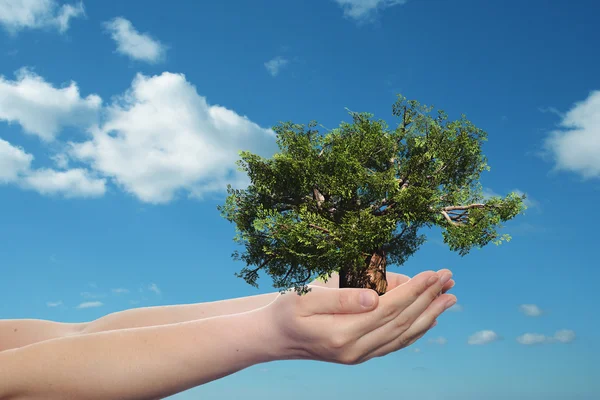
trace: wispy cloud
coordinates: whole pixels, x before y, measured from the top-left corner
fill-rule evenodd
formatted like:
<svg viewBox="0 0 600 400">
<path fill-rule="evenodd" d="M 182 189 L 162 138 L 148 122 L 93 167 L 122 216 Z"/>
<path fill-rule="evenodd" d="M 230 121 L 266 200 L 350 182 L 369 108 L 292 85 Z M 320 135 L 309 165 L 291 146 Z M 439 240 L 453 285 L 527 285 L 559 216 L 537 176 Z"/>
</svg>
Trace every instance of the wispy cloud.
<svg viewBox="0 0 600 400">
<path fill-rule="evenodd" d="M 543 314 L 542 310 L 536 305 L 534 304 L 523 304 L 519 306 L 519 310 L 524 314 L 531 317 L 537 317 Z"/>
<path fill-rule="evenodd" d="M 117 17 L 103 24 L 117 45 L 117 52 L 121 54 L 125 55 L 134 60 L 143 61 L 151 63 L 156 63 L 164 60 L 166 52 L 166 46 L 159 41 L 153 38 L 147 33 L 139 33 L 135 28 L 130 21 L 122 17 Z"/>
<path fill-rule="evenodd" d="M 444 337 L 440 337 L 442 336 L 435 338 L 428 339 L 430 340 L 428 342 L 432 344 L 443 345 L 447 344 L 447 339 Z"/>
<path fill-rule="evenodd" d="M 9 33 L 14 34 L 22 30 L 29 29 L 37 29 L 50 28 L 55 29 L 62 33 L 68 30 L 71 19 L 86 15 L 82 2 L 75 4 L 65 4 L 61 5 L 55 0 L 0 0 L 0 23 Z"/>
<path fill-rule="evenodd" d="M 390 7 L 407 3 L 407 0 L 334 0 L 343 10 L 344 16 L 355 21 L 362 23 L 370 21 L 373 19 L 378 10 L 382 10 Z"/>
<path fill-rule="evenodd" d="M 47 307 L 54 308 L 52 307 L 57 307 L 63 305 L 63 303 L 62 301 L 59 301 L 55 302 L 48 302 L 46 303 Z"/>
<path fill-rule="evenodd" d="M 89 292 L 87 291 L 84 291 L 79 294 L 84 298 L 89 299 L 101 298 L 105 297 L 105 294 Z"/>
<path fill-rule="evenodd" d="M 590 93 L 588 97 L 583 101 L 575 103 L 569 111 L 563 115 L 559 114 L 561 118 L 558 129 L 551 131 L 544 143 L 544 147 L 554 160 L 556 170 L 570 171 L 578 174 L 586 179 L 593 178 L 600 178 L 600 139 L 600 89 Z"/>
<path fill-rule="evenodd" d="M 264 65 L 268 72 L 274 77 L 278 75 L 281 69 L 289 63 L 289 60 L 286 59 L 280 56 L 278 56 L 264 63 Z"/>
<path fill-rule="evenodd" d="M 125 294 L 129 293 L 129 290 L 125 288 L 115 288 L 110 291 L 115 294 Z"/>
<path fill-rule="evenodd" d="M 460 304 L 457 303 L 445 311 L 456 312 L 460 312 L 464 310 L 464 307 Z"/>
<path fill-rule="evenodd" d="M 148 290 L 152 291 L 153 292 L 158 295 L 162 294 L 161 293 L 161 291 L 158 286 L 154 283 L 153 283 L 148 286 Z"/>
<path fill-rule="evenodd" d="M 561 330 L 556 332 L 554 336 L 546 336 L 542 334 L 534 333 L 526 333 L 516 338 L 517 342 L 523 345 L 535 345 L 539 344 L 560 343 L 569 343 L 575 340 L 576 336 L 575 332 L 571 330 Z"/>
<path fill-rule="evenodd" d="M 500 339 L 497 333 L 491 330 L 483 330 L 475 333 L 469 337 L 467 343 L 470 345 L 482 345 L 491 343 Z"/>
<path fill-rule="evenodd" d="M 93 301 L 89 302 L 85 302 L 81 303 L 75 308 L 80 309 L 94 308 L 103 306 L 103 303 L 99 301 Z"/>
<path fill-rule="evenodd" d="M 543 113 L 551 113 L 556 115 L 562 118 L 566 115 L 557 109 L 553 107 L 538 107 L 538 110 Z"/>
</svg>

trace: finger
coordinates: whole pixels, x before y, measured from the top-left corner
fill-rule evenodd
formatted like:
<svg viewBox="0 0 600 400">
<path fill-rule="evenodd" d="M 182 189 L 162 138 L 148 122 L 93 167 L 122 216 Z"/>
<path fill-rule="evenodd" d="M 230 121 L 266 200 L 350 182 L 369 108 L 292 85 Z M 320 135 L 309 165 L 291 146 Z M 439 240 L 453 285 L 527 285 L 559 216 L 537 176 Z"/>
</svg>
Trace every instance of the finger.
<svg viewBox="0 0 600 400">
<path fill-rule="evenodd" d="M 455 284 L 453 280 L 451 280 L 445 284 L 442 290 L 442 293 L 444 293 L 451 289 L 454 285 Z M 436 272 L 441 275 L 442 274 L 447 271 L 450 271 L 447 269 L 442 269 Z"/>
<path fill-rule="evenodd" d="M 388 287 L 387 289 L 388 291 L 393 289 L 408 282 L 411 278 L 405 275 L 391 272 L 387 272 L 386 275 L 386 279 L 388 283 Z"/>
<path fill-rule="evenodd" d="M 455 297 L 451 295 L 444 295 L 439 297 L 426 312 L 427 316 L 417 321 L 406 331 L 400 335 L 392 336 L 388 342 L 377 347 L 366 356 L 364 360 L 382 356 L 409 346 L 421 338 L 432 328 L 436 325 L 436 321 L 440 314 L 447 310 L 446 305 L 450 299 L 451 300 L 455 301 Z"/>
<path fill-rule="evenodd" d="M 434 301 L 415 321 L 405 333 L 407 337 L 417 336 L 418 335 L 429 327 L 443 312 L 456 303 L 456 296 L 452 295 L 444 294 Z"/>
<path fill-rule="evenodd" d="M 356 318 L 349 321 L 348 330 L 354 332 L 359 336 L 371 335 L 378 335 L 377 331 L 383 326 L 393 320 L 433 284 L 440 278 L 434 271 L 426 271 L 417 275 L 404 284 L 387 292 L 378 298 L 378 305 L 373 312 L 366 315 L 361 315 Z"/>
<path fill-rule="evenodd" d="M 444 285 L 443 291 L 444 293 L 451 289 L 455 286 L 455 281 L 452 279 Z"/>
<path fill-rule="evenodd" d="M 450 281 L 445 284 L 442 290 L 438 295 L 440 295 L 447 292 L 454 287 L 455 283 L 455 282 L 452 278 Z"/>
<path fill-rule="evenodd" d="M 394 317 L 419 300 L 424 293 L 436 293 L 442 290 L 442 285 L 439 279 L 441 276 L 440 274 L 432 271 L 426 271 L 419 274 L 404 284 L 397 287 L 383 296 L 385 299 L 385 304 L 389 306 L 396 313 Z M 450 273 L 447 269 L 444 273 Z"/>
<path fill-rule="evenodd" d="M 320 314 L 346 314 L 361 313 L 373 310 L 378 306 L 379 301 L 379 297 L 375 291 L 370 289 L 352 288 L 328 288 L 309 285 L 312 291 L 305 295 L 306 299 L 300 303 L 301 314 L 305 316 Z"/>
<path fill-rule="evenodd" d="M 363 323 L 362 326 L 354 329 L 360 329 L 366 346 L 370 345 L 377 347 L 382 343 L 386 343 L 407 330 L 438 296 L 443 286 L 437 273 L 427 271 L 418 275 L 406 284 L 382 296 L 380 300 L 379 313 L 375 312 L 379 319 L 373 323 L 368 316 L 360 319 L 371 323 Z M 394 294 L 390 301 L 385 297 Z M 446 269 L 443 274 L 451 274 Z"/>
<path fill-rule="evenodd" d="M 433 302 L 441 297 L 440 294 L 444 285 L 451 279 L 451 272 L 448 270 L 443 270 L 439 273 L 441 274 L 441 279 L 428 288 L 421 296 L 404 310 L 400 319 L 400 325 L 403 325 L 407 328 L 413 324 L 417 318 L 421 316 Z"/>
</svg>

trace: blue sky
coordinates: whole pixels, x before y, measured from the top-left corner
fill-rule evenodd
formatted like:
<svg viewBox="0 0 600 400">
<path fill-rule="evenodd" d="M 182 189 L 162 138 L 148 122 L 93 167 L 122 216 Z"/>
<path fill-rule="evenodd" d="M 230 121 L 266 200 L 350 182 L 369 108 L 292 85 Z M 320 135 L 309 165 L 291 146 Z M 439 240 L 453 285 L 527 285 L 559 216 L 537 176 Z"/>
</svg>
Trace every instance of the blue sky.
<svg viewBox="0 0 600 400">
<path fill-rule="evenodd" d="M 403 267 L 389 270 L 412 275 L 427 269 L 451 268 L 455 275 L 458 306 L 439 319 L 441 323 L 411 348 L 353 367 L 302 361 L 287 361 L 260 365 L 173 397 L 178 399 L 271 398 L 324 398 L 361 399 L 372 394 L 373 381 L 382 395 L 416 400 L 595 399 L 600 397 L 597 360 L 600 356 L 596 293 L 600 272 L 593 265 L 597 257 L 600 192 L 600 54 L 597 50 L 599 4 L 594 1 L 359 0 L 247 1 L 89 1 L 69 3 L 52 0 L 0 0 L 0 273 L 0 318 L 37 318 L 71 322 L 85 321 L 131 307 L 210 301 L 274 291 L 269 277 L 261 276 L 258 290 L 233 275 L 244 266 L 232 260 L 234 228 L 215 209 L 223 202 L 226 183 L 243 184 L 245 178 L 234 170 L 238 150 L 245 149 L 268 156 L 276 150 L 271 127 L 281 121 L 305 123 L 315 119 L 329 129 L 350 118 L 345 109 L 370 112 L 394 125 L 390 109 L 397 93 L 443 109 L 454 119 L 463 113 L 490 135 L 484 149 L 492 169 L 481 180 L 488 193 L 503 194 L 516 190 L 529 194 L 527 214 L 506 225 L 514 240 L 500 247 L 490 246 L 462 258 L 444 248 L 440 234 L 431 233 L 428 243 Z"/>
</svg>

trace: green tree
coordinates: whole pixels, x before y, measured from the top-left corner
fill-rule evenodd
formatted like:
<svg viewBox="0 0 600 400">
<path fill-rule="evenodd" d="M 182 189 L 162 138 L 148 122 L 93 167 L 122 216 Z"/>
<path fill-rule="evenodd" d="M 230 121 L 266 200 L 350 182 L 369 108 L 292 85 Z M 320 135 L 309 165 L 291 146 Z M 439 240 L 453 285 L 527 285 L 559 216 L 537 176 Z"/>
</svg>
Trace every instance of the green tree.
<svg viewBox="0 0 600 400">
<path fill-rule="evenodd" d="M 372 114 L 350 112 L 354 123 L 344 122 L 336 129 L 320 135 L 314 121 L 307 126 L 284 122 L 274 128 L 280 152 L 268 159 L 244 151 L 238 164 L 249 176 L 251 183 L 244 191 L 229 187 L 227 201 L 219 209 L 224 217 L 236 224 L 236 241 L 245 246 L 245 253 L 234 252 L 233 257 L 248 264 L 236 275 L 255 287 L 259 271 L 263 270 L 273 277 L 275 287 L 285 290 L 293 286 L 300 296 L 309 291 L 306 285 L 316 276 L 326 280 L 334 271 L 340 274 L 340 287 L 370 288 L 382 295 L 387 290 L 386 269 L 388 264 L 402 265 L 426 240 L 419 232 L 423 228 L 437 226 L 442 228 L 444 243 L 464 257 L 472 248 L 511 239 L 498 233 L 501 223 L 513 218 L 524 210 L 524 196 L 512 193 L 505 197 L 484 198 L 479 180 L 481 172 L 489 169 L 481 148 L 487 134 L 463 116 L 452 122 L 442 110 L 431 116 L 432 109 L 399 95 L 391 111 L 400 121 L 396 129 L 390 130 L 384 121 L 372 119 Z"/>
</svg>

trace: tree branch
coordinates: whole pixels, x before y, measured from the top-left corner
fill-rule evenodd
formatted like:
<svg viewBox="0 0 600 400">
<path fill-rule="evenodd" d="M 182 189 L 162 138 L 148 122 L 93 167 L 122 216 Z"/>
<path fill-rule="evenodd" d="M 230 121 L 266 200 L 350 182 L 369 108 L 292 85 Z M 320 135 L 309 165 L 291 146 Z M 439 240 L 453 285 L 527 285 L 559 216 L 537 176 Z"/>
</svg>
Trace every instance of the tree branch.
<svg viewBox="0 0 600 400">
<path fill-rule="evenodd" d="M 440 211 L 444 217 L 451 225 L 456 226 L 464 226 L 468 220 L 468 210 L 477 208 L 481 208 L 490 207 L 485 204 L 478 203 L 474 204 L 455 206 L 449 206 L 443 207 Z M 456 213 L 453 211 L 462 211 L 462 213 Z"/>
<path fill-rule="evenodd" d="M 312 228 L 316 229 L 320 231 L 331 235 L 331 232 L 327 229 L 316 225 L 311 223 L 309 223 L 308 226 Z"/>
<path fill-rule="evenodd" d="M 443 208 L 442 210 L 445 211 L 464 210 L 467 210 L 475 208 L 482 208 L 486 207 L 486 204 L 485 204 L 477 203 L 479 204 L 474 204 L 458 206 L 448 206 Z"/>
</svg>

